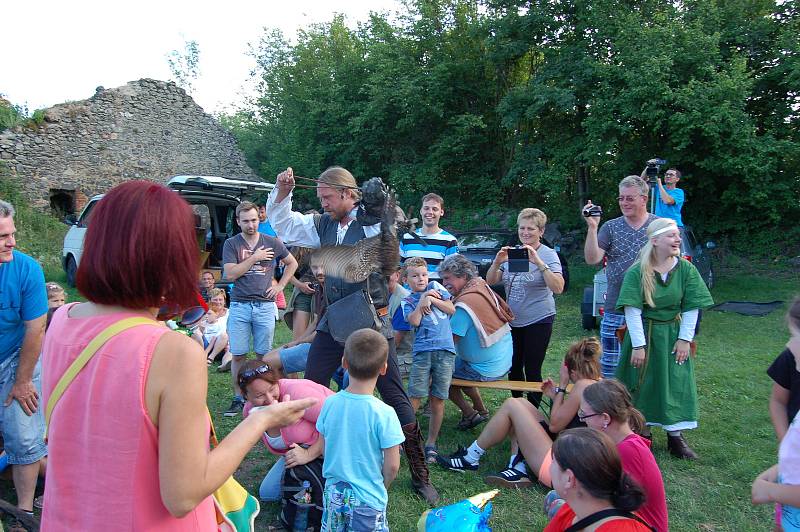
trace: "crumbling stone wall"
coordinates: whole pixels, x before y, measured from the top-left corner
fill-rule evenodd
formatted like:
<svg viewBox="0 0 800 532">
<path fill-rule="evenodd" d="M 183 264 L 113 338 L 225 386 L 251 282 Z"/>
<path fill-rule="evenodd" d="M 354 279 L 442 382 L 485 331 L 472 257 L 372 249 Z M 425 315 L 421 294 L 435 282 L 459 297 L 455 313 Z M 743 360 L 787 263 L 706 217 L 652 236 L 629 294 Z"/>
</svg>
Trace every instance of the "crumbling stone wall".
<svg viewBox="0 0 800 532">
<path fill-rule="evenodd" d="M 106 191 L 118 183 L 132 179 L 145 179 L 162 182 L 177 174 L 211 175 L 243 179 L 258 179 L 247 164 L 232 135 L 193 101 L 187 93 L 173 83 L 147 79 L 142 79 L 114 89 L 98 88 L 95 95 L 87 100 L 60 104 L 46 110 L 41 124 L 33 123 L 0 133 L 0 162 L 6 162 L 17 177 L 25 195 L 36 205 L 77 213 L 87 198 Z"/>
</svg>

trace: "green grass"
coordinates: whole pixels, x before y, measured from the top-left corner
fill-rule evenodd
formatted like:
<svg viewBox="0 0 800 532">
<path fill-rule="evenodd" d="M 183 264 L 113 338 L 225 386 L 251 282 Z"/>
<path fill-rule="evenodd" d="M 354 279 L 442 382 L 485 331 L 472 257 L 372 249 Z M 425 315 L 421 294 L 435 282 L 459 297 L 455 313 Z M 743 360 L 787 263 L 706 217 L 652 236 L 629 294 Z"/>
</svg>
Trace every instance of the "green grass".
<svg viewBox="0 0 800 532">
<path fill-rule="evenodd" d="M 749 501 L 750 485 L 756 475 L 776 461 L 777 446 L 769 419 L 767 404 L 771 382 L 764 371 L 782 349 L 788 338 L 781 309 L 765 317 L 749 317 L 713 311 L 704 313 L 698 351 L 697 373 L 700 408 L 700 428 L 687 434 L 689 441 L 702 457 L 696 462 L 677 461 L 666 453 L 666 436 L 661 431 L 654 431 L 654 453 L 664 476 L 672 530 L 771 530 L 771 506 L 753 507 Z M 788 300 L 797 290 L 796 276 L 771 269 L 769 275 L 750 275 L 730 271 L 722 272 L 713 294 L 717 302 L 734 299 L 755 301 Z M 593 269 L 575 264 L 570 292 L 558 298 L 558 317 L 545 366 L 546 372 L 556 377 L 559 364 L 568 344 L 586 334 L 580 327 L 579 310 L 581 287 L 590 281 Z M 540 507 L 546 490 L 531 489 L 520 491 L 503 490 L 494 500 L 493 529 L 499 531 L 526 531 L 542 529 L 547 524 Z M 443 497 L 441 504 L 449 504 L 488 489 L 481 475 L 504 468 L 509 453 L 508 444 L 490 450 L 485 456 L 477 473 L 449 473 L 436 466 L 431 469 L 433 482 Z M 404 458 L 400 474 L 389 490 L 389 520 L 391 529 L 404 531 L 415 530 L 416 521 L 427 506 L 412 492 Z M 237 420 L 219 415 L 228 405 L 231 397 L 229 376 L 210 372 L 209 403 L 220 433 L 227 433 Z M 256 493 L 261 479 L 275 460 L 260 443 L 250 453 L 236 476 L 252 493 Z M 459 416 L 456 408 L 448 403 L 439 446 L 446 451 L 468 444 L 479 434 L 480 427 L 463 434 L 454 428 Z M 491 410 L 496 409 L 509 394 L 502 392 L 484 393 Z M 257 523 L 266 524 L 274 517 L 277 505 L 265 504 Z M 289 333 L 285 327 L 279 327 L 275 344 L 288 339 Z M 428 418 L 419 417 L 425 431 Z"/>
</svg>

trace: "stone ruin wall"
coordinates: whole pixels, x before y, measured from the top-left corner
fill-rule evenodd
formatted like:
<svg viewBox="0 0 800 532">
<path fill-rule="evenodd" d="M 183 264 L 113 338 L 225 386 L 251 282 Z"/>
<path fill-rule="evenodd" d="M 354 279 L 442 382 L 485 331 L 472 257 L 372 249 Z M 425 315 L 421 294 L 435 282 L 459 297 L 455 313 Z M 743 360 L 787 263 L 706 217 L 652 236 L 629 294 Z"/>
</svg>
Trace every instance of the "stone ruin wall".
<svg viewBox="0 0 800 532">
<path fill-rule="evenodd" d="M 183 89 L 170 82 L 142 79 L 114 89 L 98 88 L 94 96 L 86 100 L 60 104 L 45 110 L 43 122 L 0 132 L 0 163 L 6 163 L 17 178 L 24 194 L 35 205 L 45 209 L 49 207 L 61 214 L 79 212 L 87 198 L 106 191 L 118 183 L 133 179 L 145 179 L 165 183 L 170 176 L 182 174 L 207 175 L 253 180 L 259 179 L 248 166 L 232 135 L 212 117 L 204 112 Z"/>
</svg>

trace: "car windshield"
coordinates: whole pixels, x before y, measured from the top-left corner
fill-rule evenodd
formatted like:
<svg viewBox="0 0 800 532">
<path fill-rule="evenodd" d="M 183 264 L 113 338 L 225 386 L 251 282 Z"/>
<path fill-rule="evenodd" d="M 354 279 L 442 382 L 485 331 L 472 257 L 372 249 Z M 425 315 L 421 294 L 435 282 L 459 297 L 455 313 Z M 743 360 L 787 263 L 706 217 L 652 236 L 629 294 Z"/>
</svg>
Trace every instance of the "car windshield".
<svg viewBox="0 0 800 532">
<path fill-rule="evenodd" d="M 458 237 L 458 245 L 460 249 L 497 249 L 505 245 L 507 238 L 506 234 L 498 233 L 472 233 L 468 234 L 465 234 Z"/>
</svg>

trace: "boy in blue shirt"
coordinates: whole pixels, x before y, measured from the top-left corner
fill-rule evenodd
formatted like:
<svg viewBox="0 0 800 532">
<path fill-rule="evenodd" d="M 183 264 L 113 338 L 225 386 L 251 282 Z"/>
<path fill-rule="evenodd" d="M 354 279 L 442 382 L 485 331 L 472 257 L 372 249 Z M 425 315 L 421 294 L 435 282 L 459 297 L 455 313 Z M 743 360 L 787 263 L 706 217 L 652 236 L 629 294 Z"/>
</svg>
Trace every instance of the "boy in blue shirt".
<svg viewBox="0 0 800 532">
<path fill-rule="evenodd" d="M 444 415 L 444 404 L 449 395 L 450 382 L 453 374 L 456 352 L 449 317 L 456 312 L 449 293 L 439 282 L 429 280 L 427 263 L 422 257 L 410 257 L 405 262 L 406 281 L 413 292 L 402 301 L 403 315 L 410 325 L 416 328 L 415 337 L 412 350 L 413 358 L 409 379 L 408 392 L 414 410 L 418 409 L 422 398 L 429 397 L 431 414 L 425 451 L 427 463 L 436 463 L 436 443 Z"/>
<path fill-rule="evenodd" d="M 373 395 L 377 378 L 387 371 L 388 344 L 383 335 L 370 329 L 362 329 L 350 334 L 345 343 L 342 364 L 349 374 L 349 387 L 326 399 L 315 426 L 324 442 L 324 459 L 323 474 L 326 480 L 321 531 L 335 532 L 358 531 L 389 531 L 386 513 L 388 498 L 387 489 L 398 473 L 400 462 L 399 446 L 405 439 L 398 417 L 394 410 Z"/>
</svg>

